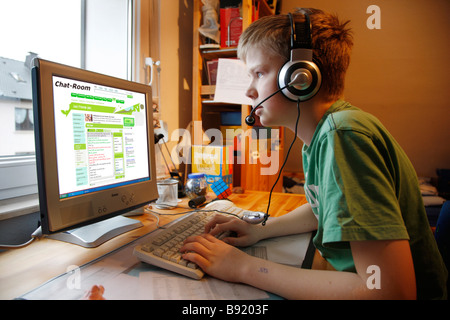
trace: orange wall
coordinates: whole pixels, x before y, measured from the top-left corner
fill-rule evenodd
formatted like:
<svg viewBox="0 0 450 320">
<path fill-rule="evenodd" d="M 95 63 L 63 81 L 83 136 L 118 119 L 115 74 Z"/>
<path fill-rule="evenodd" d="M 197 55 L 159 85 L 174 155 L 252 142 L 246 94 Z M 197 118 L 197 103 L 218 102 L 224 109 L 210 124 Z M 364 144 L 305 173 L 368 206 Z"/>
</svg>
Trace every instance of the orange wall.
<svg viewBox="0 0 450 320">
<path fill-rule="evenodd" d="M 350 20 L 354 35 L 354 48 L 346 83 L 345 99 L 354 105 L 377 116 L 402 146 L 412 162 L 419 176 L 436 176 L 435 168 L 450 168 L 450 88 L 449 75 L 450 43 L 449 39 L 450 29 L 450 0 L 312 0 L 282 0 L 281 12 L 286 13 L 299 6 L 319 8 L 329 12 L 337 13 L 341 19 Z M 365 12 L 370 5 L 378 5 L 381 10 L 381 29 L 369 30 L 366 25 L 366 20 L 372 15 Z M 287 167 L 287 171 L 301 171 L 301 144 L 297 143 L 298 148 L 291 154 Z M 293 134 L 287 134 L 285 144 L 287 149 Z"/>
</svg>

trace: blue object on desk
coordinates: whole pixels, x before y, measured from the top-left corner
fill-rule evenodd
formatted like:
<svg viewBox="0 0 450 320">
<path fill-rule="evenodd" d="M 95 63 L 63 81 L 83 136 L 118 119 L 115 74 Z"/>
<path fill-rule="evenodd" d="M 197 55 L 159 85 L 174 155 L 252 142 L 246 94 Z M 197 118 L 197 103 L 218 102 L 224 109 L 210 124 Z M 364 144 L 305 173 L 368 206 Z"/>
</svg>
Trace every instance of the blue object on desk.
<svg viewBox="0 0 450 320">
<path fill-rule="evenodd" d="M 226 199 L 231 193 L 231 191 L 227 184 L 221 179 L 219 179 L 211 185 L 211 188 L 216 195 L 219 199 Z"/>
<path fill-rule="evenodd" d="M 443 205 L 440 212 L 436 225 L 435 237 L 438 244 L 439 245 L 446 246 L 448 251 L 448 247 L 450 244 L 450 201 L 446 201 Z"/>
<path fill-rule="evenodd" d="M 436 224 L 435 237 L 439 250 L 446 266 L 448 271 L 450 268 L 450 201 L 446 201 L 443 205 L 441 210 Z M 447 290 L 449 293 L 450 287 L 450 278 L 447 281 Z"/>
</svg>

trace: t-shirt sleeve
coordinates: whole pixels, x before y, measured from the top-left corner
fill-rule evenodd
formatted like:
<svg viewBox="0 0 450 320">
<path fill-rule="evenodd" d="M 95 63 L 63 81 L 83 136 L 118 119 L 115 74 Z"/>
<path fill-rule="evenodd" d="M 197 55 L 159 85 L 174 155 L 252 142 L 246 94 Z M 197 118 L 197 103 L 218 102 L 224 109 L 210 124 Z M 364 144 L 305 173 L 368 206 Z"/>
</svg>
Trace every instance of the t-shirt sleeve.
<svg viewBox="0 0 450 320">
<path fill-rule="evenodd" d="M 349 130 L 334 130 L 327 133 L 326 137 L 321 142 L 320 150 L 322 162 L 320 166 L 320 189 L 319 196 L 322 209 L 323 229 L 323 245 L 338 246 L 344 242 L 352 241 L 409 239 L 397 199 L 395 183 L 395 172 L 388 152 L 381 142 L 375 141 L 366 134 Z"/>
</svg>

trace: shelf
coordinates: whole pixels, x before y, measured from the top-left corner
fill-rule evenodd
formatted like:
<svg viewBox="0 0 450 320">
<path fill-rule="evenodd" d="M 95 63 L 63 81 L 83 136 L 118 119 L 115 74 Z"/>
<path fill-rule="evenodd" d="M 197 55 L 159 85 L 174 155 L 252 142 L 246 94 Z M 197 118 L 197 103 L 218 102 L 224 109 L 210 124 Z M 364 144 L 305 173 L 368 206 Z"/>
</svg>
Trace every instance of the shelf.
<svg viewBox="0 0 450 320">
<path fill-rule="evenodd" d="M 270 7 L 266 0 L 255 0 L 260 4 L 259 11 L 259 17 L 261 17 L 275 14 L 276 10 L 277 2 L 276 0 L 272 0 L 273 4 L 272 3 L 273 8 Z"/>
<path fill-rule="evenodd" d="M 208 60 L 212 60 L 222 58 L 233 58 L 237 57 L 237 48 L 233 47 L 235 48 L 231 48 L 211 49 L 201 50 L 201 54 L 204 59 Z"/>
<path fill-rule="evenodd" d="M 226 111 L 237 111 L 241 112 L 241 106 L 242 105 L 219 102 L 212 100 L 204 99 L 206 100 L 202 100 L 202 102 L 204 106 L 204 110 L 208 111 L 212 111 L 211 110 L 210 108 L 214 108 L 214 112 L 221 111 L 219 112 Z"/>
<path fill-rule="evenodd" d="M 221 128 L 221 115 L 225 112 L 240 112 L 242 132 L 246 132 L 250 129 L 257 132 L 262 129 L 249 126 L 245 123 L 245 118 L 251 111 L 252 106 L 217 102 L 213 100 L 216 89 L 214 85 L 209 85 L 208 68 L 208 62 L 214 60 L 222 58 L 237 58 L 237 47 L 221 47 L 205 44 L 203 36 L 199 34 L 199 29 L 203 22 L 202 17 L 202 0 L 194 0 L 193 21 L 194 32 L 193 37 L 193 92 L 192 121 L 201 121 L 203 133 L 208 130 Z M 245 161 L 235 165 L 233 178 L 237 185 L 249 190 L 263 190 L 268 191 L 277 178 L 276 174 L 261 176 L 261 169 L 268 166 L 260 162 L 260 158 L 254 156 L 261 150 L 250 153 L 250 145 L 252 138 L 244 134 L 239 139 L 239 145 Z M 268 0 L 242 0 L 242 7 L 241 14 L 244 29 L 250 25 L 254 18 L 274 14 L 279 1 L 271 0 L 273 9 L 267 4 Z M 271 154 L 281 163 L 283 154 L 283 131 L 280 130 L 280 143 L 276 150 L 271 150 Z M 193 144 L 201 145 L 204 141 L 202 135 L 193 135 Z M 281 181 L 276 186 L 275 191 L 281 191 Z M 259 13 L 255 15 L 255 2 L 259 7 Z M 254 158 L 254 162 L 248 161 Z"/>
<path fill-rule="evenodd" d="M 214 95 L 215 93 L 216 86 L 214 85 L 202 85 L 200 94 L 203 95 Z"/>
</svg>

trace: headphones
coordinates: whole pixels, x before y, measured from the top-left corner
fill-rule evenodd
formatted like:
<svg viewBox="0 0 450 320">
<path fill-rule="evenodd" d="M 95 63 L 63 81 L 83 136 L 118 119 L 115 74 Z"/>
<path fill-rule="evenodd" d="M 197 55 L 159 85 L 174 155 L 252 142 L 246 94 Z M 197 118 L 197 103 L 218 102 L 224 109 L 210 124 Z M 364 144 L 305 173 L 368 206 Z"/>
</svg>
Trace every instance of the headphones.
<svg viewBox="0 0 450 320">
<path fill-rule="evenodd" d="M 295 25 L 293 16 L 290 12 L 288 15 L 290 21 L 291 29 L 290 60 L 283 65 L 278 74 L 278 84 L 279 88 L 285 88 L 280 91 L 290 100 L 295 101 L 305 101 L 310 99 L 319 91 L 322 81 L 321 71 L 317 65 L 313 60 L 312 39 L 311 32 L 311 23 L 308 13 L 303 10 L 301 12 L 305 17 L 305 21 L 304 25 Z M 289 85 L 294 79 L 295 79 L 295 85 Z"/>
<path fill-rule="evenodd" d="M 282 66 L 278 73 L 277 81 L 279 89 L 264 99 L 255 106 L 245 120 L 246 124 L 252 126 L 255 122 L 254 113 L 263 103 L 281 91 L 285 97 L 294 102 L 301 101 L 305 101 L 311 99 L 320 89 L 322 82 L 322 77 L 321 72 L 317 64 L 313 60 L 312 40 L 311 31 L 311 24 L 309 14 L 303 10 L 301 12 L 305 17 L 305 21 L 304 25 L 296 28 L 292 14 L 288 13 L 291 29 L 291 36 L 290 53 L 291 59 Z"/>
</svg>

